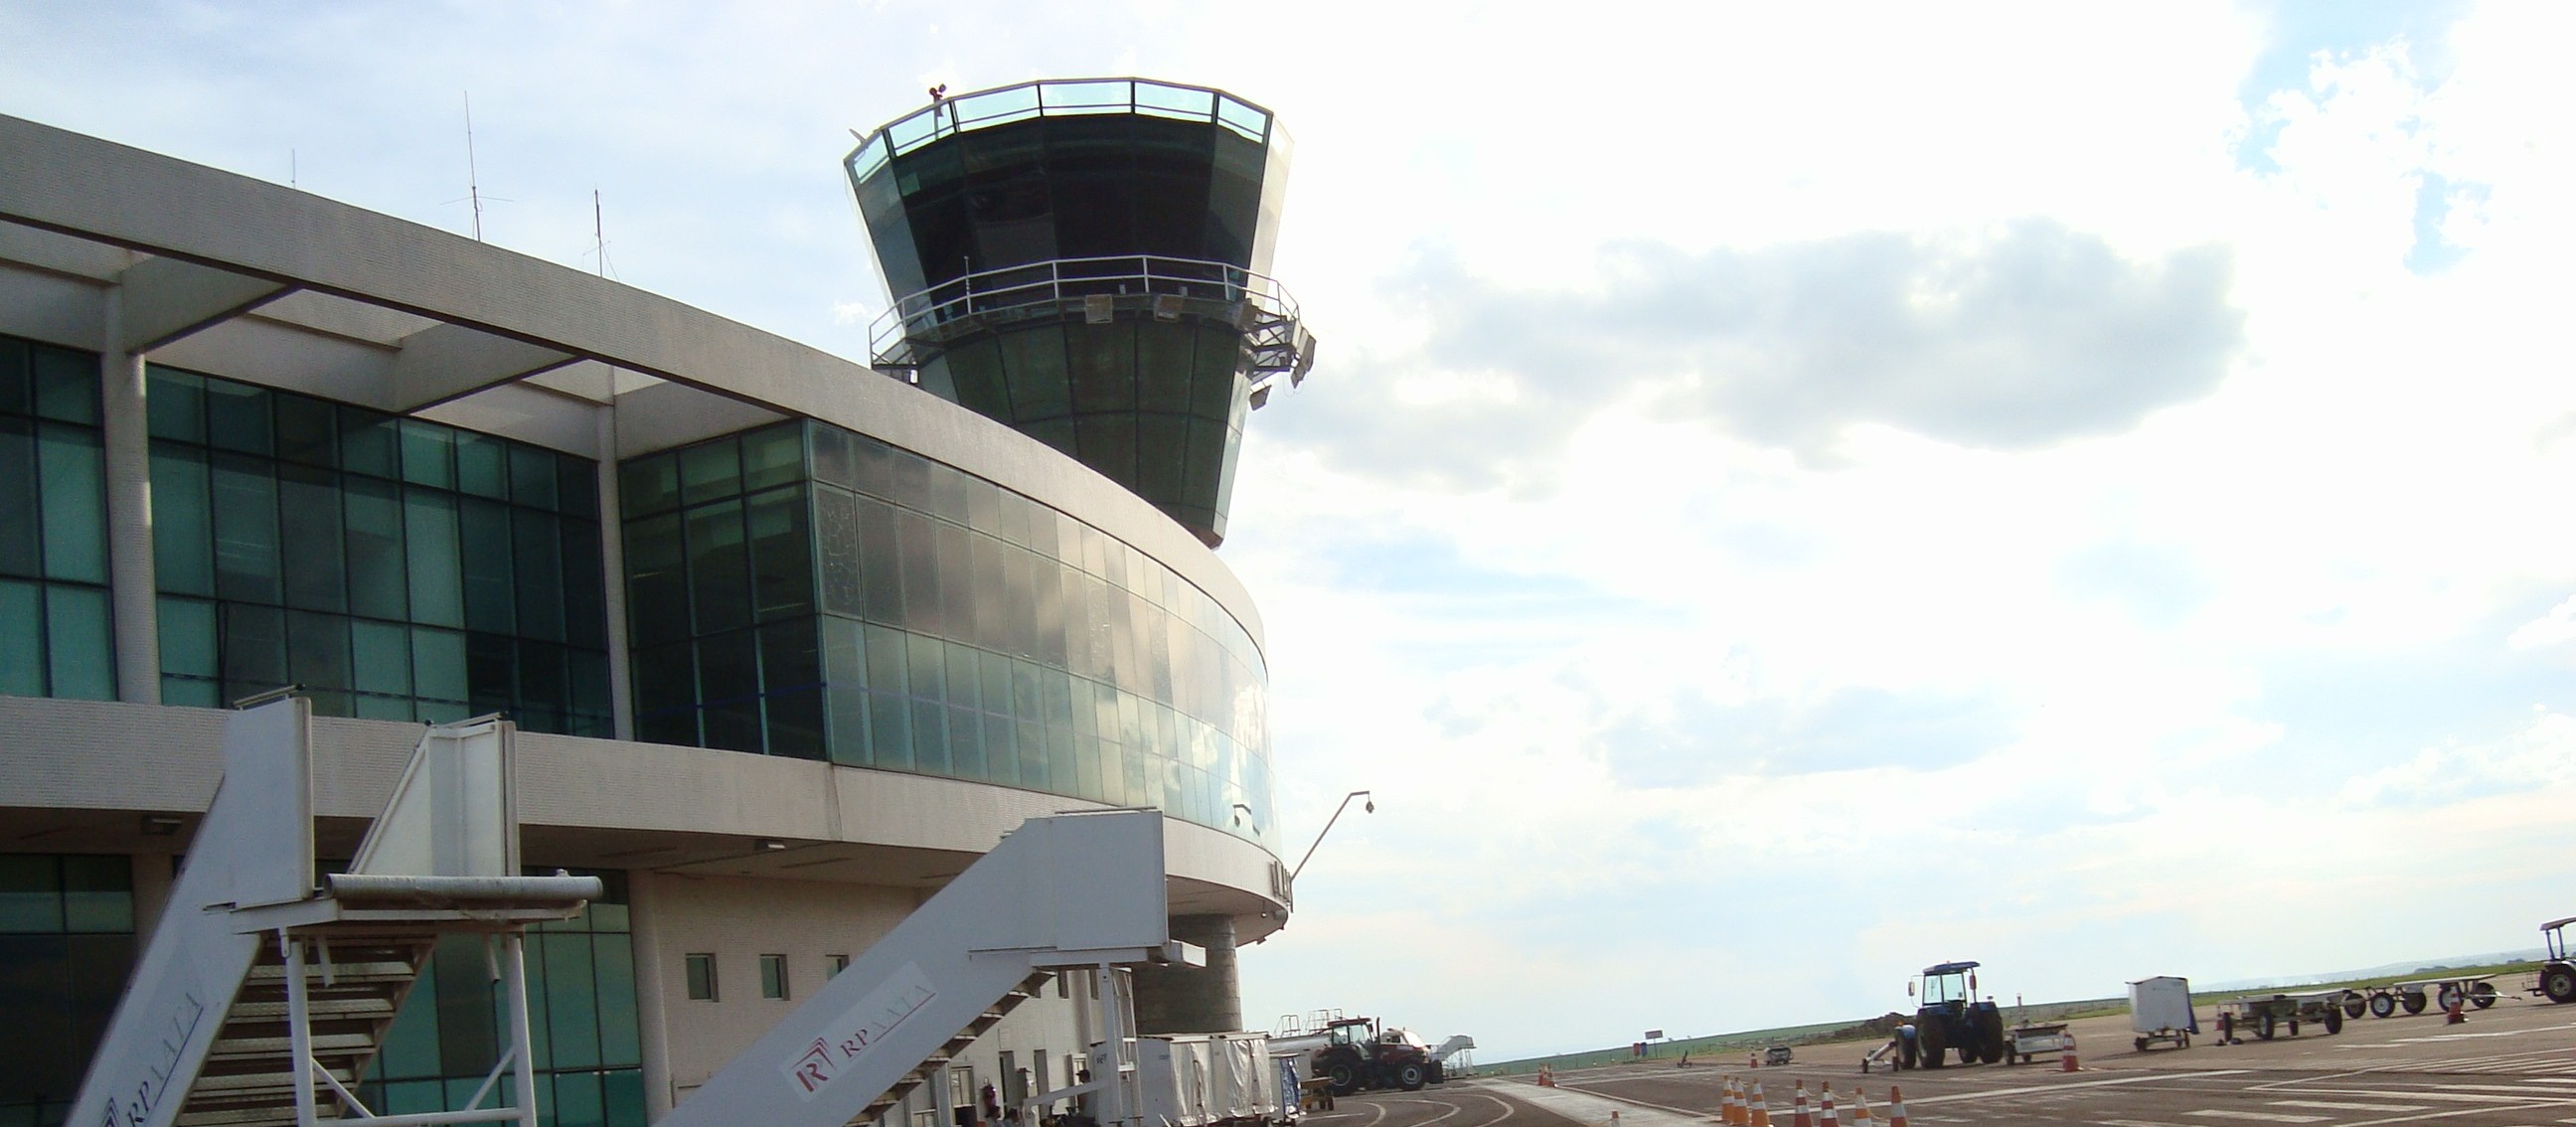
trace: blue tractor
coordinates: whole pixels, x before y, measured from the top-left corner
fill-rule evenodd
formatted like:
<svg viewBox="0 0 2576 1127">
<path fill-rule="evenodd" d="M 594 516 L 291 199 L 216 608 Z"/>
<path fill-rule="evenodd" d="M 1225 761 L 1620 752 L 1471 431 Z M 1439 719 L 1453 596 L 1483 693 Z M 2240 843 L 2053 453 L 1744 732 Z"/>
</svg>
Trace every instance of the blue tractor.
<svg viewBox="0 0 2576 1127">
<path fill-rule="evenodd" d="M 1900 1039 L 1898 1067 L 1941 1068 L 1947 1055 L 1955 1050 L 1961 1064 L 2002 1062 L 2006 1051 L 2003 1022 L 1998 1006 L 1989 998 L 1980 1001 L 1976 996 L 1975 961 L 1942 963 L 1923 969 L 1919 991 L 1910 983 L 1907 991 L 1917 997 L 1918 1009 L 1913 1022 L 1914 1037 Z"/>
</svg>

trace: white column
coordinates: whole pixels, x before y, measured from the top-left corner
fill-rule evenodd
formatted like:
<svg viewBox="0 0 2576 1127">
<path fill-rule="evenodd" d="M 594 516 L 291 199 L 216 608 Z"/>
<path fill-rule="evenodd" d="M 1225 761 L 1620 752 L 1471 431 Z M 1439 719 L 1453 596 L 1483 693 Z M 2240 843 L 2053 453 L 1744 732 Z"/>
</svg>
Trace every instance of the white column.
<svg viewBox="0 0 2576 1127">
<path fill-rule="evenodd" d="M 613 733 L 618 740 L 634 740 L 634 715 L 622 531 L 622 501 L 619 490 L 618 445 L 613 401 L 615 373 L 612 368 L 610 378 L 612 405 L 597 413 L 599 457 L 597 471 L 601 541 L 603 557 L 608 654 Z"/>
<path fill-rule="evenodd" d="M 152 536 L 145 356 L 124 351 L 123 289 L 115 286 L 105 294 L 106 329 L 101 358 L 102 428 L 106 488 L 105 515 L 109 538 L 109 569 L 118 699 L 131 703 L 160 704 L 160 660 L 157 630 L 157 584 Z"/>
<path fill-rule="evenodd" d="M 639 867 L 628 872 L 630 932 L 636 981 L 638 1031 L 648 1122 L 657 1122 L 669 1114 L 675 1104 L 667 1024 L 666 966 L 659 937 L 662 902 L 657 874 Z"/>
</svg>

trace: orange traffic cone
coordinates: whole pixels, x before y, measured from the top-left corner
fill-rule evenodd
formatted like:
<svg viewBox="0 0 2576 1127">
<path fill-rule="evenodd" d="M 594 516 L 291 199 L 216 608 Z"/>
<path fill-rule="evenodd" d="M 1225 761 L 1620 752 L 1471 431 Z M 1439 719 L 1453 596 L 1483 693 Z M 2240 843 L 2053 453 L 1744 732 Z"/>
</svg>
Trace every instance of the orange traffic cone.
<svg viewBox="0 0 2576 1127">
<path fill-rule="evenodd" d="M 1815 1127 L 1815 1123 L 1809 1107 L 1808 1097 L 1802 1080 L 1796 1083 L 1793 1106 L 1792 1127 Z"/>
<path fill-rule="evenodd" d="M 1728 1077 L 1725 1082 L 1722 1099 L 1721 1122 L 1729 1127 L 1744 1127 L 1746 1120 L 1745 1110 L 1742 1098 L 1741 1081 L 1734 1077 Z"/>
<path fill-rule="evenodd" d="M 1889 1127 L 1910 1127 L 1907 1112 L 1901 1096 L 1901 1087 L 1891 1085 L 1889 1099 L 1888 1120 Z"/>
<path fill-rule="evenodd" d="M 1541 1087 L 1555 1087 L 1550 1067 L 1542 1064 L 1538 1072 L 1537 1085 Z"/>
<path fill-rule="evenodd" d="M 1842 1127 L 1829 1082 L 1823 1085 L 1820 1096 L 1819 1127 Z"/>
<path fill-rule="evenodd" d="M 2069 1073 L 2080 1071 L 2076 1043 L 2072 1035 L 2068 1035 L 2065 1049 L 2061 1052 L 2061 1073 Z"/>
<path fill-rule="evenodd" d="M 1854 1093 L 1855 1111 L 1853 1122 L 1856 1127 L 1874 1127 L 1874 1119 L 1872 1111 L 1863 1091 L 1855 1087 Z"/>
<path fill-rule="evenodd" d="M 1767 1104 L 1760 1081 L 1757 1079 L 1752 1082 L 1749 1113 L 1748 1127 L 1772 1127 Z"/>
<path fill-rule="evenodd" d="M 2455 997 L 2448 1009 L 2445 1024 L 2461 1024 L 2465 1023 L 2464 1001 L 2462 997 Z"/>
</svg>

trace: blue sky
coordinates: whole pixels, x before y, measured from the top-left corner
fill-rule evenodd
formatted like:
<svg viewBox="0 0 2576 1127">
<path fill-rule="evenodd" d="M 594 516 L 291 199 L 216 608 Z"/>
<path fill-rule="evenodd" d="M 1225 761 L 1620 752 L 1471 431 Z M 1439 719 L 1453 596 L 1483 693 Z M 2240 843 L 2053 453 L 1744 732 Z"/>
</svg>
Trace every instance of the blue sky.
<svg viewBox="0 0 2576 1127">
<path fill-rule="evenodd" d="M 24 4 L 0 7 L 0 110 L 465 231 L 463 102 L 471 91 L 486 237 L 524 253 L 590 269 L 595 188 L 619 279 L 853 357 L 884 299 L 836 162 L 860 130 L 916 107 L 925 88 L 1127 72 L 1220 86 L 1275 109 L 1299 144 L 1277 267 L 1323 340 L 1316 376 L 1254 416 L 1225 556 L 1268 619 L 1283 853 L 1300 853 L 1346 789 L 1373 788 L 1379 812 L 1346 816 L 1308 866 L 1290 928 L 1242 957 L 1249 1018 L 1333 1006 L 1482 1040 L 1485 1058 L 1882 1012 L 1922 964 L 1975 957 L 2005 997 L 2105 996 L 2154 973 L 2216 981 L 2525 947 L 2537 922 L 2576 910 L 2576 552 L 2576 390 L 2563 349 L 2576 178 L 2558 53 L 2576 9 L 2544 4 L 1653 6 L 1067 4 Z"/>
</svg>

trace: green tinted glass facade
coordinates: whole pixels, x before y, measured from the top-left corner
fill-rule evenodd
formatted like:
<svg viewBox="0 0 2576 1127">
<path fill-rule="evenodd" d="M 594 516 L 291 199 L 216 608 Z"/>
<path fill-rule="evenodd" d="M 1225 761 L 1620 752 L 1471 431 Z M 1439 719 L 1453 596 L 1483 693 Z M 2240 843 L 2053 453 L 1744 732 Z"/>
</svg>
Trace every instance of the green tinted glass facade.
<svg viewBox="0 0 2576 1127">
<path fill-rule="evenodd" d="M 919 386 L 1049 444 L 1153 504 L 1211 543 L 1222 539 L 1247 406 L 1245 334 L 1227 319 L 1128 317 L 1097 322 L 1031 319 L 969 333 L 922 361 Z"/>
<path fill-rule="evenodd" d="M 116 696 L 108 575 L 99 359 L 95 354 L 0 336 L 0 695 L 112 699 Z"/>
<path fill-rule="evenodd" d="M 155 555 L 164 703 L 214 706 L 288 683 L 304 685 L 318 714 L 439 722 L 504 711 L 527 730 L 610 736 L 604 600 L 595 463 L 540 448 L 415 419 L 400 419 L 316 398 L 155 366 L 148 386 Z"/>
<path fill-rule="evenodd" d="M 547 1127 L 645 1127 L 646 1117 L 632 945 L 624 874 L 605 872 L 605 894 L 573 920 L 547 924 L 526 933 L 525 955 L 538 1110 Z M 506 1046 L 507 989 L 492 979 L 482 936 L 452 935 L 444 938 L 401 1009 L 358 1093 L 373 1111 L 386 1115 L 465 1109 Z M 487 1104 L 508 1105 L 507 1084 Z"/>
<path fill-rule="evenodd" d="M 1269 825 L 1272 796 L 1267 738 L 1266 671 L 1248 633 L 1214 600 L 1153 559 L 1089 525 L 982 479 L 825 423 L 793 422 L 626 462 L 620 466 L 638 738 L 968 779 L 1124 805 L 1157 806 L 1174 816 L 1238 834 L 1252 832 L 1230 815 L 1237 801 L 1253 809 L 1252 825 Z"/>
<path fill-rule="evenodd" d="M 120 997 L 136 956 L 131 862 L 124 856 L 0 854 L 0 1016 L 0 1123 L 11 1126 L 62 1123 L 93 1052 Z"/>
</svg>

